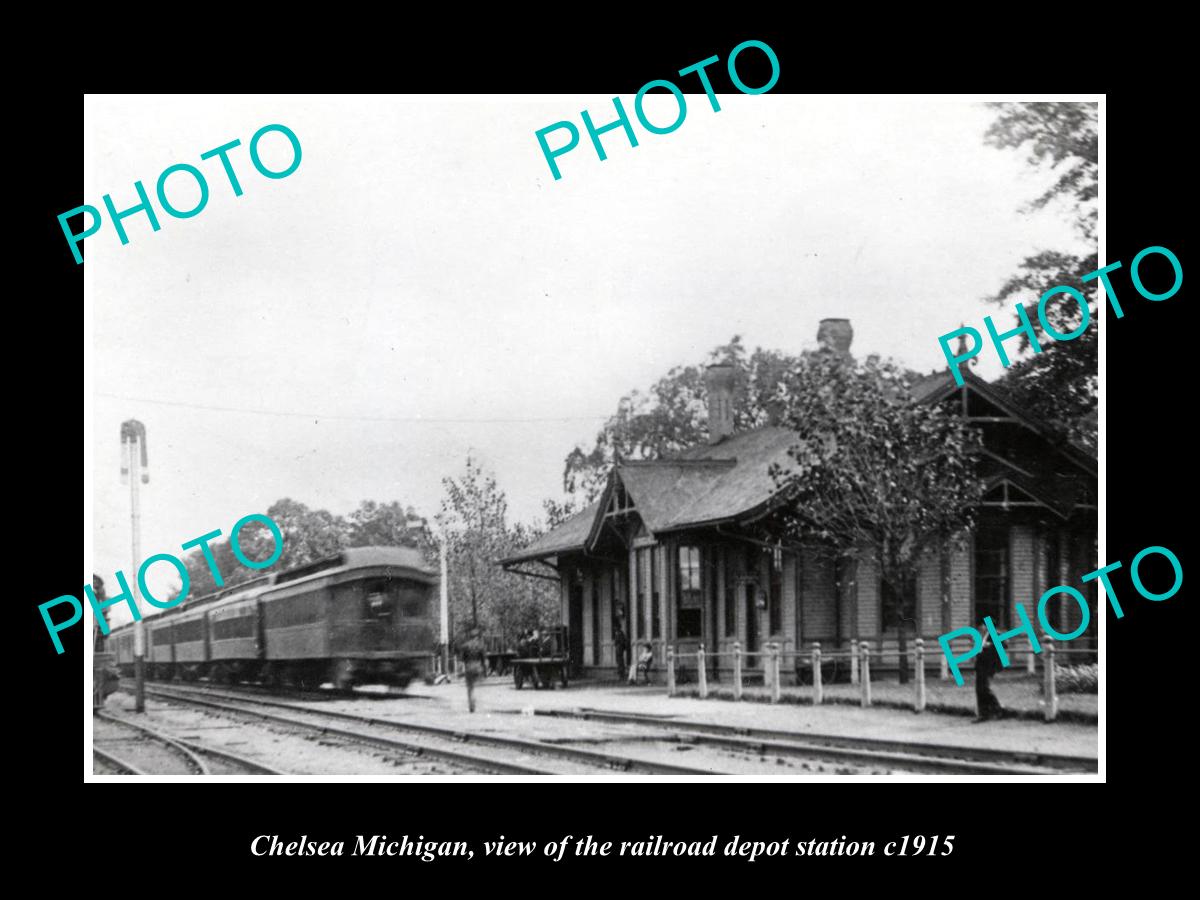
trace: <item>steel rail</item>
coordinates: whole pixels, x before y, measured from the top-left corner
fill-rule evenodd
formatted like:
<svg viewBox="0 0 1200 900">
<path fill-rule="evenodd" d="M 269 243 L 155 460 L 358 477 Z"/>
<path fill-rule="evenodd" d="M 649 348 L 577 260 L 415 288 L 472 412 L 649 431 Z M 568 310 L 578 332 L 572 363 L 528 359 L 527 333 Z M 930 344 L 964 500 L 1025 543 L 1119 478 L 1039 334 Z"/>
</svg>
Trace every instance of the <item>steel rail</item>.
<svg viewBox="0 0 1200 900">
<path fill-rule="evenodd" d="M 128 775 L 144 775 L 148 774 L 132 764 L 125 761 L 107 752 L 93 746 L 92 750 L 93 756 L 98 757 L 105 763 L 110 766 L 119 770 L 117 774 Z"/>
<path fill-rule="evenodd" d="M 176 738 L 178 742 L 198 754 L 211 756 L 229 762 L 247 769 L 250 773 L 275 776 L 286 776 L 291 774 L 264 763 L 239 755 L 223 749 L 182 739 Z"/>
<path fill-rule="evenodd" d="M 546 775 L 552 773 L 522 765 L 364 733 L 310 722 L 291 717 L 216 701 L 196 695 L 209 693 L 204 691 L 166 691 L 156 688 L 146 690 L 148 694 L 169 700 L 268 721 L 287 726 L 301 728 L 394 752 L 399 751 L 407 756 L 435 759 L 461 766 L 506 775 Z M 250 705 L 284 707 L 300 713 L 315 716 L 329 716 L 327 712 L 254 698 L 232 697 L 233 702 Z"/>
<path fill-rule="evenodd" d="M 141 732 L 176 751 L 179 755 L 183 756 L 189 767 L 193 768 L 198 775 L 207 775 L 211 774 L 206 763 L 190 749 L 177 740 L 150 727 L 124 719 L 103 711 L 97 710 L 94 714 L 103 720 Z"/>
<path fill-rule="evenodd" d="M 688 767 L 519 738 L 465 731 L 460 729 L 383 719 L 334 710 L 323 710 L 284 702 L 216 693 L 203 689 L 187 688 L 182 694 L 205 694 L 241 702 L 281 708 L 310 715 L 329 717 L 371 726 L 421 734 L 459 743 L 468 743 L 518 751 L 531 755 L 566 759 L 605 769 L 640 774 L 707 776 L 717 774 L 708 769 Z M 157 687 L 153 690 L 163 696 L 179 694 L 176 688 L 166 692 Z"/>
<path fill-rule="evenodd" d="M 772 752 L 811 756 L 818 752 L 847 752 L 847 762 L 857 757 L 849 751 L 879 755 L 881 761 L 888 755 L 895 756 L 897 764 L 904 759 L 906 766 L 928 759 L 930 770 L 945 772 L 948 767 L 960 766 L 966 774 L 1049 774 L 1098 771 L 1098 762 L 1095 758 L 1028 750 L 1010 750 L 806 732 L 802 734 L 776 730 L 682 720 L 652 715 L 582 708 L 575 710 L 536 710 L 536 715 L 597 721 L 618 724 L 650 725 L 686 733 L 688 737 L 702 743 L 738 742 L 747 747 L 759 746 Z"/>
</svg>

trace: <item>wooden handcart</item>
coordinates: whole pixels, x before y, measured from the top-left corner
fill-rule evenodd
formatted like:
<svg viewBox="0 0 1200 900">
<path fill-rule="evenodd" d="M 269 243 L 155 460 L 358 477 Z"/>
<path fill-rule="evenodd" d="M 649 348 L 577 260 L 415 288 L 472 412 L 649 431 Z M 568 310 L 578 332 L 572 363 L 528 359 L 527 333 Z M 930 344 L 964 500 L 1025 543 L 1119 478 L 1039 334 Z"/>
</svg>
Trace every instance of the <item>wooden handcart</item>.
<svg viewBox="0 0 1200 900">
<path fill-rule="evenodd" d="M 510 671 L 512 660 L 518 655 L 515 651 L 508 648 L 502 635 L 487 635 L 485 639 L 485 653 L 486 665 L 488 674 L 505 675 Z"/>
<path fill-rule="evenodd" d="M 556 676 L 563 687 L 568 686 L 569 654 L 568 631 L 565 625 L 541 631 L 536 639 L 528 639 L 518 644 L 516 655 L 511 661 L 515 687 L 520 690 L 528 679 L 535 687 L 550 686 Z"/>
</svg>

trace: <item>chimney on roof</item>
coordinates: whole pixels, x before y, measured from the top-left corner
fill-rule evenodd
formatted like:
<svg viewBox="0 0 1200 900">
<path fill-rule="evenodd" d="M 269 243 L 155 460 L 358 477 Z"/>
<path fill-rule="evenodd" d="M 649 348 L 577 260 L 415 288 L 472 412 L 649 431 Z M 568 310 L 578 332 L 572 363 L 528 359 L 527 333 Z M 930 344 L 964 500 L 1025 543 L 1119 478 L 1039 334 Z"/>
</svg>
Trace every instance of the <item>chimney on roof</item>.
<svg viewBox="0 0 1200 900">
<path fill-rule="evenodd" d="M 732 364 L 722 363 L 708 366 L 705 375 L 707 397 L 709 444 L 715 444 L 732 434 L 734 429 L 733 418 L 734 368 Z"/>
<path fill-rule="evenodd" d="M 966 336 L 966 327 L 960 322 L 960 334 L 956 346 L 955 355 L 961 359 L 966 357 L 968 353 L 965 336 Z M 967 360 L 966 365 L 971 366 L 977 365 L 978 360 L 977 355 Z"/>
<path fill-rule="evenodd" d="M 817 337 L 818 343 L 822 349 L 830 349 L 843 354 L 849 354 L 853 333 L 849 318 L 825 318 L 820 321 Z"/>
</svg>

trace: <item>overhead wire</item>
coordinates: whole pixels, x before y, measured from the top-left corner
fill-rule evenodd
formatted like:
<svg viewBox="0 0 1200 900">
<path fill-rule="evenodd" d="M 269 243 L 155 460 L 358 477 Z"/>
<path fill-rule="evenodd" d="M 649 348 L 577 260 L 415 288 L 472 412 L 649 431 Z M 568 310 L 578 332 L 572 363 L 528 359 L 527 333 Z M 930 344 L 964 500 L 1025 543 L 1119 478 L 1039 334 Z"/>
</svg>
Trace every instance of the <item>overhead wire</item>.
<svg viewBox="0 0 1200 900">
<path fill-rule="evenodd" d="M 568 421 L 606 421 L 610 416 L 552 416 L 530 417 L 438 417 L 412 416 L 375 416 L 320 413 L 211 405 L 151 398 L 126 396 L 105 392 L 96 392 L 96 396 L 128 402 L 134 402 L 211 411 L 299 418 L 362 421 L 446 424 L 563 422 Z"/>
</svg>

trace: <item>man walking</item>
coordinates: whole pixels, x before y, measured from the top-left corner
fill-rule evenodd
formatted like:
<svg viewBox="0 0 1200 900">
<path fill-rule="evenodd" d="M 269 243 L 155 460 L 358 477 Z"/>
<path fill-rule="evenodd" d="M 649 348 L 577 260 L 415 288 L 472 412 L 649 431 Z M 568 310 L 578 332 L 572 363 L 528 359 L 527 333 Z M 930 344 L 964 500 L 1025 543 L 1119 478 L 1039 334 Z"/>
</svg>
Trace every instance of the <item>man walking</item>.
<svg viewBox="0 0 1200 900">
<path fill-rule="evenodd" d="M 483 675 L 485 659 L 485 650 L 479 627 L 474 625 L 468 633 L 467 639 L 462 646 L 462 656 L 465 667 L 465 680 L 467 688 L 468 704 L 470 713 L 475 712 L 475 704 L 474 689 L 476 681 Z"/>
<path fill-rule="evenodd" d="M 977 707 L 977 716 L 974 722 L 982 722 L 1002 717 L 1003 707 L 992 689 L 991 680 L 1000 667 L 998 655 L 991 641 L 990 635 L 985 626 L 983 630 L 983 644 L 975 663 L 975 680 Z"/>
</svg>

